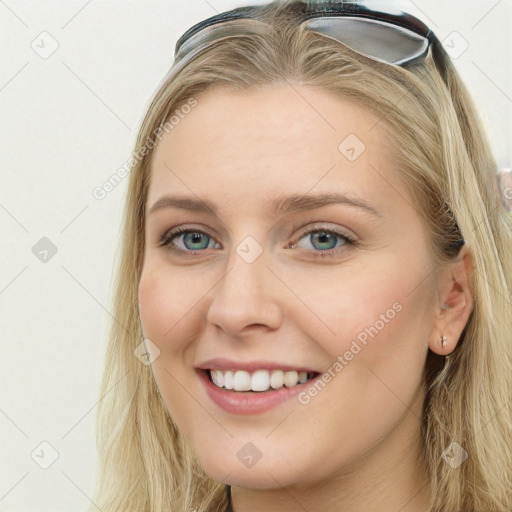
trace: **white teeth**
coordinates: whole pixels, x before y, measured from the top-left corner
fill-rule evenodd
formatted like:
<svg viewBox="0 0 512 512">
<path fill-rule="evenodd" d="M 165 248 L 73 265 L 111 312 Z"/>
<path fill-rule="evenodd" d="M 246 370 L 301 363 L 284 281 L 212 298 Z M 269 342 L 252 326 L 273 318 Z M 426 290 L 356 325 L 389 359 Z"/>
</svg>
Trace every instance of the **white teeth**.
<svg viewBox="0 0 512 512">
<path fill-rule="evenodd" d="M 279 370 L 273 370 L 270 379 L 270 384 L 273 389 L 278 389 L 282 387 L 283 387 L 284 382 L 284 378 L 283 380 L 284 375 L 283 371 Z"/>
<path fill-rule="evenodd" d="M 269 388 L 270 384 L 270 376 L 268 371 L 264 370 L 258 370 L 252 374 L 251 379 L 251 389 L 254 391 L 265 391 Z"/>
<path fill-rule="evenodd" d="M 224 387 L 229 390 L 233 389 L 234 381 L 234 372 L 232 371 L 226 371 L 224 374 Z"/>
<path fill-rule="evenodd" d="M 262 369 L 256 371 L 251 374 L 247 371 L 215 370 L 210 370 L 211 380 L 218 387 L 241 392 L 248 391 L 262 392 L 271 389 L 279 389 L 284 386 L 288 388 L 295 386 L 299 383 L 305 383 L 308 379 L 308 372 L 273 370 L 272 371 Z"/>
<path fill-rule="evenodd" d="M 245 371 L 236 371 L 234 374 L 234 384 L 233 389 L 236 391 L 247 391 L 251 390 L 251 376 L 249 372 Z"/>
<path fill-rule="evenodd" d="M 289 371 L 284 374 L 284 385 L 287 387 L 291 387 L 296 385 L 298 381 L 298 373 L 295 371 Z"/>
</svg>

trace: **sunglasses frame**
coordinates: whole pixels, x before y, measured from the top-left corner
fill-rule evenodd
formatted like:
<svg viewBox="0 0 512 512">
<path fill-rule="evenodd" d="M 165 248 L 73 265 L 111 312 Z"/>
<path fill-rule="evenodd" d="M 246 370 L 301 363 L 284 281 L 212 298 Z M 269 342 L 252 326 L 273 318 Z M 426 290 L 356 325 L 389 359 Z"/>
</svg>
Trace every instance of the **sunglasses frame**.
<svg viewBox="0 0 512 512">
<path fill-rule="evenodd" d="M 400 30 L 409 32 L 424 39 L 426 44 L 421 54 L 406 57 L 399 63 L 388 62 L 366 53 L 362 53 L 348 45 L 352 50 L 369 58 L 390 65 L 397 65 L 404 67 L 415 63 L 425 58 L 430 47 L 437 68 L 446 84 L 446 60 L 449 58 L 441 43 L 432 30 L 419 19 L 405 12 L 398 10 L 391 12 L 372 9 L 360 3 L 337 2 L 331 1 L 312 3 L 303 1 L 292 2 L 286 6 L 286 11 L 296 16 L 299 25 L 306 24 L 306 29 L 344 44 L 343 40 L 307 26 L 309 22 L 323 19 L 327 20 L 337 17 L 346 20 L 352 18 L 374 22 Z M 241 7 L 215 15 L 196 24 L 187 30 L 177 41 L 174 54 L 176 63 L 182 60 L 189 61 L 214 42 L 247 34 L 255 33 L 264 34 L 269 28 L 267 24 L 261 20 L 261 13 L 265 5 Z M 210 29 L 214 26 L 219 29 L 218 34 Z M 238 28 L 233 31 L 234 25 Z"/>
</svg>

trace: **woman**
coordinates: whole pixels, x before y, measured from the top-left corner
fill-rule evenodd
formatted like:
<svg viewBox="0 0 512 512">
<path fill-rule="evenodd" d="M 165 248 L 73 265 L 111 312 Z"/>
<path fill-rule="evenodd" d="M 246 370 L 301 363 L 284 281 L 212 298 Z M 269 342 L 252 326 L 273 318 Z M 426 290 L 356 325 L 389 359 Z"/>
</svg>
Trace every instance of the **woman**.
<svg viewBox="0 0 512 512">
<path fill-rule="evenodd" d="M 190 29 L 178 42 L 176 62 L 151 103 L 139 133 L 129 187 L 111 331 L 98 419 L 98 443 L 101 465 L 95 502 L 102 511 L 312 511 L 503 512 L 512 510 L 510 277 L 512 273 L 510 222 L 495 191 L 496 166 L 469 95 L 438 40 L 419 20 L 404 14 L 377 12 L 361 6 L 287 1 L 224 13 Z"/>
</svg>

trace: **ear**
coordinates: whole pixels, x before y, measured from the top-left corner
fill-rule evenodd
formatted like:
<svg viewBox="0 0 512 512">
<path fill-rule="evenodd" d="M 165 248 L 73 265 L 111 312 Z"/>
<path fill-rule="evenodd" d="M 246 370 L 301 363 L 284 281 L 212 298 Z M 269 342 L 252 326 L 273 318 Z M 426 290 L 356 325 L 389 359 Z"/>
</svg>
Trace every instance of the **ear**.
<svg viewBox="0 0 512 512">
<path fill-rule="evenodd" d="M 465 327 L 473 306 L 473 291 L 470 284 L 470 277 L 473 266 L 471 255 L 465 244 L 461 249 L 455 261 L 450 262 L 443 266 L 438 274 L 437 283 L 437 301 L 434 314 L 434 323 L 429 343 L 430 350 L 441 355 L 448 355 L 454 350 Z M 443 336 L 447 339 L 443 347 L 441 340 Z"/>
</svg>

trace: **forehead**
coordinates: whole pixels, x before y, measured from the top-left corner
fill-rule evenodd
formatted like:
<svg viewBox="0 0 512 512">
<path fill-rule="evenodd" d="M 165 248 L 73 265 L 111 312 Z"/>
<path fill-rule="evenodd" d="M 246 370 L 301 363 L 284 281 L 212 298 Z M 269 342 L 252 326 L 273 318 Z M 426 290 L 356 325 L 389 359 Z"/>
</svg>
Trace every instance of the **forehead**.
<svg viewBox="0 0 512 512">
<path fill-rule="evenodd" d="M 317 191 L 339 191 L 372 197 L 376 200 L 396 199 L 396 189 L 399 185 L 393 172 L 393 140 L 385 123 L 376 115 L 354 103 L 322 90 L 302 85 L 284 86 L 239 91 L 214 88 L 200 94 L 195 98 L 197 103 L 160 141 L 153 156 L 148 203 L 153 203 L 164 193 L 194 194 L 234 205 L 255 204 L 288 193 L 304 194 L 313 188 Z"/>
</svg>

